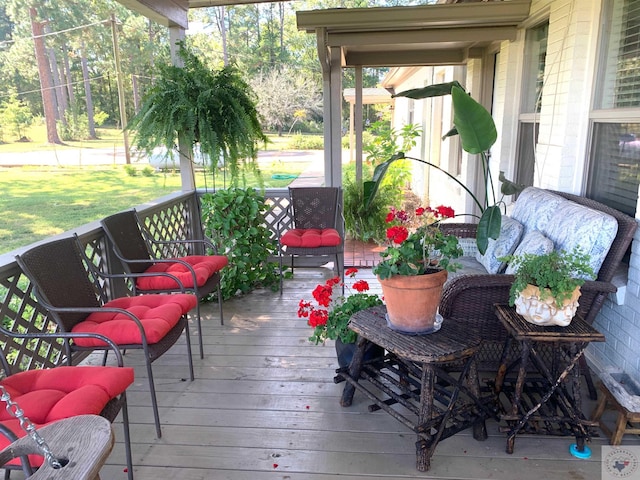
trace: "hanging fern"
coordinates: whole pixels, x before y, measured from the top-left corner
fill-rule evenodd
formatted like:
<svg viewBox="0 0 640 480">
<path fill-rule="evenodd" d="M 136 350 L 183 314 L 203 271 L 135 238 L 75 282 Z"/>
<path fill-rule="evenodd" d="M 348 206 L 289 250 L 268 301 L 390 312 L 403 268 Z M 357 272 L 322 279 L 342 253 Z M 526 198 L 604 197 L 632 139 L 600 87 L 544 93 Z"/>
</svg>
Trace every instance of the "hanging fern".
<svg viewBox="0 0 640 480">
<path fill-rule="evenodd" d="M 256 172 L 257 144 L 267 141 L 261 127 L 252 89 L 234 66 L 228 66 L 216 71 L 210 69 L 201 62 L 199 58 L 182 43 L 179 43 L 179 54 L 185 64 L 182 68 L 171 65 L 159 65 L 154 84 L 145 96 L 140 110 L 130 121 L 127 128 L 134 132 L 134 143 L 137 148 L 149 154 L 160 145 L 166 149 L 167 155 L 171 155 L 179 144 L 191 146 L 190 151 L 182 152 L 193 161 L 194 147 L 198 145 L 202 154 L 212 162 L 211 167 L 215 169 L 218 159 L 223 159 L 225 167 L 229 169 L 232 185 L 238 185 L 242 166 Z"/>
</svg>

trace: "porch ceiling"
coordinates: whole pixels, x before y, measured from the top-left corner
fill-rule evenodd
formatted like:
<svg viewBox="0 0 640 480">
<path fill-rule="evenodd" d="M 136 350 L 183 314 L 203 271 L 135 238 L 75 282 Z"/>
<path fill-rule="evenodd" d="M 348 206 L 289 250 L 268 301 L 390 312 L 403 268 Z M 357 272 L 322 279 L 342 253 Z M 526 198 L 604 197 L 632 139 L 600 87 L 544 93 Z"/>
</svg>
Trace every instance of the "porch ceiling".
<svg viewBox="0 0 640 480">
<path fill-rule="evenodd" d="M 464 63 L 467 59 L 481 55 L 484 48 L 494 42 L 516 39 L 518 25 L 528 17 L 531 0 L 513 0 L 506 2 L 490 2 L 426 5 L 411 7 L 399 7 L 348 9 L 335 9 L 297 12 L 297 23 L 300 30 L 319 34 L 319 39 L 324 38 L 325 48 L 338 47 L 342 50 L 342 67 L 369 66 L 449 65 Z"/>
</svg>

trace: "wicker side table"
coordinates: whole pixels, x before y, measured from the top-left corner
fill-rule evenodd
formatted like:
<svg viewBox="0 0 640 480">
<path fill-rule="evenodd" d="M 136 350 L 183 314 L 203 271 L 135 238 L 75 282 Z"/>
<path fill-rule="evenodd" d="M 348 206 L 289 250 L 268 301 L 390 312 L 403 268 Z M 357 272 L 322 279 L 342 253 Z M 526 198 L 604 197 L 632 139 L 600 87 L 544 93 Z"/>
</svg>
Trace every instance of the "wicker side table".
<svg viewBox="0 0 640 480">
<path fill-rule="evenodd" d="M 430 467 L 430 460 L 439 441 L 471 426 L 475 440 L 483 440 L 487 438 L 485 419 L 495 415 L 493 396 L 481 397 L 474 356 L 479 347 L 480 341 L 478 337 L 458 327 L 454 321 L 444 321 L 440 331 L 428 335 L 414 336 L 396 332 L 388 327 L 385 316 L 387 308 L 380 306 L 357 312 L 351 319 L 350 328 L 359 334 L 357 349 L 349 368 L 338 371 L 338 380 L 346 380 L 340 404 L 345 407 L 350 406 L 356 389 L 374 402 L 369 407 L 370 412 L 381 409 L 390 414 L 417 434 L 416 453 L 416 463 L 418 471 L 427 471 Z M 363 363 L 364 351 L 370 342 L 385 348 L 387 353 L 382 357 Z M 456 362 L 461 368 L 460 377 L 451 375 L 442 367 Z M 401 405 L 404 409 L 390 408 L 396 404 Z"/>
<path fill-rule="evenodd" d="M 520 348 L 520 358 L 518 362 L 518 373 L 513 392 L 510 396 L 510 410 L 500 417 L 509 423 L 506 453 L 513 453 L 516 435 L 528 425 L 541 426 L 538 433 L 558 435 L 573 434 L 577 443 L 571 447 L 571 453 L 580 458 L 587 458 L 590 453 L 584 442 L 590 439 L 590 427 L 597 426 L 597 422 L 587 420 L 582 411 L 582 403 L 578 363 L 589 343 L 605 341 L 605 337 L 579 317 L 574 318 L 567 327 L 549 326 L 540 326 L 529 323 L 511 307 L 507 305 L 495 305 L 496 315 L 510 334 L 505 343 L 500 366 L 495 383 L 495 389 L 497 396 L 502 392 L 509 363 L 508 354 L 512 340 L 518 341 Z M 536 401 L 523 401 L 526 392 L 525 385 L 532 374 L 530 366 L 538 373 L 537 382 L 532 382 L 531 390 Z M 543 356 L 540 351 L 545 345 L 553 347 L 554 357 L 550 363 Z M 571 372 L 571 383 L 565 381 Z"/>
</svg>

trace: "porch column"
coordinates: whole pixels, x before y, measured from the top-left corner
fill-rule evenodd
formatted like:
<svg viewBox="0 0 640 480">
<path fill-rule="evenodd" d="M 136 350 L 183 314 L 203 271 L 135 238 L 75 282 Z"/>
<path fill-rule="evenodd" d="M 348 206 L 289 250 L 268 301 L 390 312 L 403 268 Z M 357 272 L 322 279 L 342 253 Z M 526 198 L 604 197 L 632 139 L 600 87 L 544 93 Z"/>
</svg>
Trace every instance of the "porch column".
<svg viewBox="0 0 640 480">
<path fill-rule="evenodd" d="M 195 190 L 195 178 L 193 166 L 191 159 L 193 154 L 192 149 L 192 145 L 187 144 L 180 136 L 178 139 L 178 146 L 180 162 L 180 170 L 182 191 L 191 191 Z M 185 28 L 173 25 L 169 27 L 170 54 L 173 65 L 181 67 L 183 66 L 182 58 L 179 58 L 177 42 L 185 40 Z"/>
<path fill-rule="evenodd" d="M 357 66 L 355 69 L 355 109 L 354 113 L 355 141 L 355 148 L 356 174 L 355 176 L 356 184 L 360 184 L 362 181 L 363 144 L 363 70 L 362 66 Z"/>
<path fill-rule="evenodd" d="M 337 47 L 330 47 L 329 56 L 330 82 L 330 117 L 325 116 L 325 122 L 329 121 L 330 125 L 330 142 L 329 147 L 330 155 L 328 169 L 326 156 L 327 150 L 327 145 L 325 145 L 325 186 L 342 186 L 342 148 L 341 143 L 342 117 L 341 113 L 342 99 L 342 79 L 341 48 Z"/>
</svg>

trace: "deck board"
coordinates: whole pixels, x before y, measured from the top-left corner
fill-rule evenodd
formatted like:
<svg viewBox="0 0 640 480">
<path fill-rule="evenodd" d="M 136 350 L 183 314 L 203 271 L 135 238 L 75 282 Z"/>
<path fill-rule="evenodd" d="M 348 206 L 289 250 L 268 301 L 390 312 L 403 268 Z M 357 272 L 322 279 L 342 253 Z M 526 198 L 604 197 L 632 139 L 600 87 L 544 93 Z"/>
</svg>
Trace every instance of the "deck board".
<svg viewBox="0 0 640 480">
<path fill-rule="evenodd" d="M 225 326 L 217 324 L 217 305 L 203 305 L 205 359 L 194 355 L 195 381 L 187 381 L 186 347 L 183 340 L 153 364 L 164 437 L 156 440 L 144 364 L 138 352 L 127 352 L 124 363 L 135 367 L 136 379 L 128 394 L 136 480 L 167 479 L 200 480 L 204 479 L 257 480 L 269 479 L 306 480 L 334 479 L 344 480 L 429 478 L 440 479 L 588 479 L 601 477 L 600 446 L 608 444 L 604 438 L 594 438 L 591 444 L 593 455 L 590 460 L 577 460 L 567 452 L 573 438 L 525 435 L 517 437 L 514 455 L 505 454 L 506 438 L 495 421 L 488 422 L 489 438 L 483 442 L 474 441 L 468 429 L 438 444 L 429 473 L 420 473 L 415 469 L 414 434 L 384 412 L 368 412 L 369 401 L 357 392 L 352 407 L 343 408 L 338 404 L 343 384 L 334 384 L 335 354 L 332 344 L 317 347 L 307 341 L 311 329 L 295 315 L 300 298 L 311 299 L 310 292 L 318 282 L 331 276 L 331 269 L 298 269 L 294 279 L 286 281 L 284 295 L 264 290 L 225 302 Z M 102 480 L 125 479 L 121 425 L 115 425 L 116 445 L 101 473 Z M 637 437 L 627 436 L 625 442 L 637 444 Z M 193 327 L 192 344 L 196 345 L 197 338 Z M 368 277 L 372 278 L 370 271 L 362 270 Z"/>
</svg>

